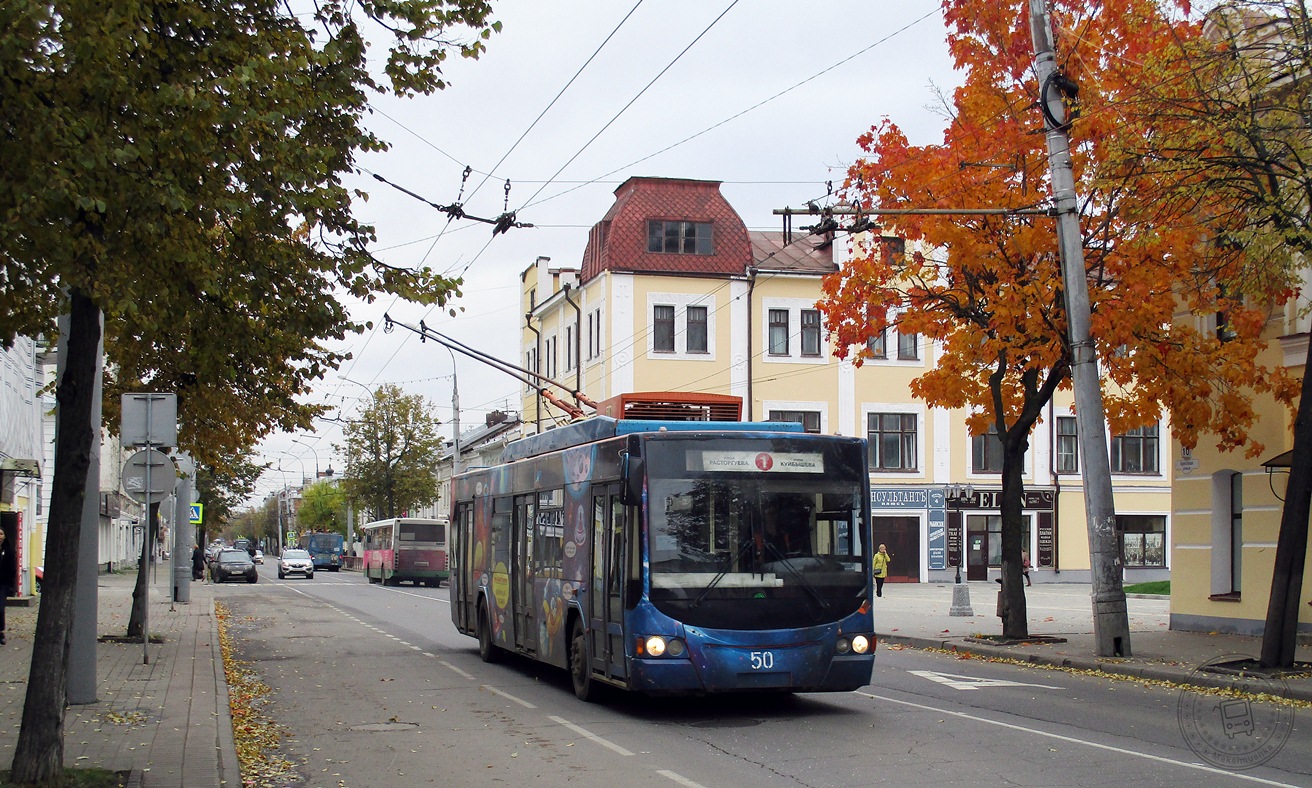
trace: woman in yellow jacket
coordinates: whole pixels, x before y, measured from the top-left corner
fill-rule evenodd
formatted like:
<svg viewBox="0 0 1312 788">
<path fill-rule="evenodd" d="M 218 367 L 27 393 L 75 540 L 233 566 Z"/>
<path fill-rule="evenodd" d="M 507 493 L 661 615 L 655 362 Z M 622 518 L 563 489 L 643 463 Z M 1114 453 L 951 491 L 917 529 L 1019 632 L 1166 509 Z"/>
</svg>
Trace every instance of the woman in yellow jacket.
<svg viewBox="0 0 1312 788">
<path fill-rule="evenodd" d="M 885 580 L 888 575 L 888 568 L 891 558 L 884 544 L 880 544 L 878 548 L 878 552 L 873 556 L 872 563 L 873 574 L 876 582 L 876 592 L 878 597 L 882 597 L 882 591 Z"/>
</svg>

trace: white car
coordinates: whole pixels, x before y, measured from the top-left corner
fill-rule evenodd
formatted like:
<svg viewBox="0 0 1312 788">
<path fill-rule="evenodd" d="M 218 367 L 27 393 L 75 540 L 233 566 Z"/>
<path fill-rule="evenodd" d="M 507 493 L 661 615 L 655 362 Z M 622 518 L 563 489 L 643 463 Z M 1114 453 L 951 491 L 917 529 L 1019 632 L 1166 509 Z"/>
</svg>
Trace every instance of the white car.
<svg viewBox="0 0 1312 788">
<path fill-rule="evenodd" d="M 263 564 L 264 560 L 264 555 L 262 550 L 256 549 L 253 559 L 256 564 Z"/>
<path fill-rule="evenodd" d="M 284 579 L 291 574 L 300 574 L 309 579 L 313 579 L 314 573 L 313 561 L 308 551 L 301 549 L 287 549 L 281 554 L 278 572 L 279 579 Z"/>
</svg>

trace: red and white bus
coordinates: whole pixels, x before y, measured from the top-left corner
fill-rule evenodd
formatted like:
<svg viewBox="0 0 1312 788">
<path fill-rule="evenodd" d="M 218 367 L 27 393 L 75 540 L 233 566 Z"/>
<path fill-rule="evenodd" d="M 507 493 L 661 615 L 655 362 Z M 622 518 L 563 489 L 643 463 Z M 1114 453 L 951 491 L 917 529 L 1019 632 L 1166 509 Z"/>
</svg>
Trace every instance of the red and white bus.
<svg viewBox="0 0 1312 788">
<path fill-rule="evenodd" d="M 449 577 L 447 558 L 447 524 L 446 520 L 413 518 L 394 518 L 371 522 L 363 526 L 363 567 L 369 582 L 395 585 L 403 581 L 435 587 Z"/>
</svg>

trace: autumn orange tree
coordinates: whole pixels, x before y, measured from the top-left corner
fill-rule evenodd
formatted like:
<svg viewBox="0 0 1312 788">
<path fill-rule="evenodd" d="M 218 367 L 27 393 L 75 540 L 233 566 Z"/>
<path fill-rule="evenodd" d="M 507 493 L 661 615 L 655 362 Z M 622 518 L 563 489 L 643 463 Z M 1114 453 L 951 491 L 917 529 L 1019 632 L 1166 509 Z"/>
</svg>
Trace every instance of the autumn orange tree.
<svg viewBox="0 0 1312 788">
<path fill-rule="evenodd" d="M 1138 134 L 1126 134 L 1121 158 L 1131 167 L 1145 172 L 1162 184 L 1162 199 L 1210 206 L 1209 233 L 1229 246 L 1244 249 L 1245 264 L 1226 284 L 1232 293 L 1285 310 L 1307 310 L 1307 296 L 1292 301 L 1292 288 L 1301 283 L 1312 248 L 1312 212 L 1308 197 L 1312 190 L 1312 133 L 1307 108 L 1312 102 L 1312 11 L 1304 0 L 1232 0 L 1213 9 L 1205 18 L 1202 35 L 1181 43 L 1174 79 L 1144 81 L 1136 98 Z M 1264 666 L 1291 667 L 1294 663 L 1312 497 L 1312 401 L 1302 392 L 1294 421 L 1292 457 L 1275 554 L 1261 656 Z M 1302 368 L 1312 368 L 1311 346 Z"/>
<path fill-rule="evenodd" d="M 1256 390 L 1287 399 L 1293 388 L 1280 370 L 1263 370 L 1256 360 L 1264 314 L 1220 286 L 1243 267 L 1242 250 L 1208 241 L 1203 221 L 1209 214 L 1208 198 L 1161 201 L 1155 178 L 1123 155 L 1125 133 L 1142 133 L 1141 125 L 1127 126 L 1139 80 L 1171 78 L 1162 69 L 1186 67 L 1171 52 L 1200 34 L 1182 1 L 1114 0 L 1097 4 L 1057 0 L 1051 4 L 1058 60 L 1067 84 L 1078 87 L 1079 112 L 1070 129 L 1096 350 L 1103 373 L 1106 417 L 1113 434 L 1156 423 L 1167 409 L 1173 432 L 1186 447 L 1195 445 L 1201 432 L 1215 432 L 1224 447 L 1246 445 L 1255 415 L 1248 396 Z M 913 394 L 933 407 L 966 409 L 972 435 L 996 434 L 1002 445 L 1002 554 L 1003 636 L 1026 637 L 1028 627 L 1021 573 L 1023 462 L 1032 430 L 1055 391 L 1069 387 L 1071 363 L 1055 221 L 1046 215 L 937 213 L 886 216 L 883 230 L 909 241 L 906 253 L 887 243 L 858 244 L 856 259 L 826 281 L 823 305 L 838 353 L 866 356 L 865 340 L 893 325 L 941 344 L 939 363 L 913 383 Z M 845 196 L 861 209 L 1015 210 L 1049 206 L 1047 155 L 1034 72 L 1028 3 L 1018 0 L 944 0 L 950 52 L 965 78 L 947 108 L 950 119 L 941 144 L 913 146 L 895 123 L 886 119 L 858 141 L 868 156 L 850 167 Z M 1217 338 L 1214 315 L 1225 314 L 1229 334 Z M 1179 312 L 1197 315 L 1197 320 L 1176 320 Z"/>
</svg>

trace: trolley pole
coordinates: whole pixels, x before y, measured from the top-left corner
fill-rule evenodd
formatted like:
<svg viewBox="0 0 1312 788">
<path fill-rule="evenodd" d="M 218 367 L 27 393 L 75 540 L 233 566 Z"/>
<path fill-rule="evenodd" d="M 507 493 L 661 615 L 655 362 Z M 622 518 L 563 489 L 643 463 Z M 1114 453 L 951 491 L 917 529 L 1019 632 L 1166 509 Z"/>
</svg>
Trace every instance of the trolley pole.
<svg viewBox="0 0 1312 788">
<path fill-rule="evenodd" d="M 1105 416 L 1095 347 L 1091 337 L 1091 311 L 1067 129 L 1066 112 L 1060 96 L 1049 93 L 1058 72 L 1044 0 L 1029 0 L 1031 32 L 1035 51 L 1035 71 L 1040 84 L 1040 100 L 1046 106 L 1045 123 L 1051 181 L 1057 221 L 1070 344 L 1072 349 L 1072 372 L 1079 443 L 1084 463 L 1085 506 L 1091 565 L 1093 617 L 1096 655 L 1131 657 L 1130 633 L 1115 526 L 1115 514 L 1106 441 Z"/>
</svg>

